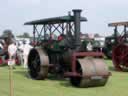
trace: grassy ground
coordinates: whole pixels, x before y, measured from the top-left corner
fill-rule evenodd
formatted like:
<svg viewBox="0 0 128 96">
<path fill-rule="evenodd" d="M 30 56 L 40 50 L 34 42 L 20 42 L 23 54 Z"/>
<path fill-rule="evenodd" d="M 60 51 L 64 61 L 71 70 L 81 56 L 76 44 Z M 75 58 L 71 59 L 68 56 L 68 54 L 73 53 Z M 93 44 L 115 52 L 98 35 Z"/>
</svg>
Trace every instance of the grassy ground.
<svg viewBox="0 0 128 96">
<path fill-rule="evenodd" d="M 112 73 L 112 75 L 106 85 L 107 86 L 102 87 L 86 88 L 76 88 L 72 87 L 68 81 L 66 80 L 55 80 L 47 79 L 43 81 L 39 81 L 31 80 L 31 79 L 27 77 L 27 73 L 26 70 L 21 67 L 17 66 L 15 70 L 13 71 L 14 85 L 14 96 L 128 96 L 128 90 L 127 92 L 128 86 L 128 72 L 117 72 L 113 70 L 113 67 L 111 61 L 107 60 L 108 65 Z M 7 66 L 5 67 L 0 67 L 0 96 L 9 96 L 9 70 Z"/>
</svg>

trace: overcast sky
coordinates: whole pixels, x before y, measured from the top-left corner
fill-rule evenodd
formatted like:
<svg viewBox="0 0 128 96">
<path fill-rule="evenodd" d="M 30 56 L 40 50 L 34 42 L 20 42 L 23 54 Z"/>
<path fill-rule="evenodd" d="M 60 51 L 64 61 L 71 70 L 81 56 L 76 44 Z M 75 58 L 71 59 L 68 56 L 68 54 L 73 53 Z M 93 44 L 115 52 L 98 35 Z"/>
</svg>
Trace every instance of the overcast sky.
<svg viewBox="0 0 128 96">
<path fill-rule="evenodd" d="M 128 21 L 128 0 L 0 0 L 0 34 L 6 29 L 10 29 L 12 30 L 14 34 L 20 34 L 23 32 L 27 32 L 32 33 L 32 26 L 23 26 L 24 22 L 38 19 L 52 17 L 56 16 L 60 16 L 67 15 L 67 12 L 72 10 L 73 9 L 82 9 L 82 16 L 88 17 L 87 18 L 88 20 L 89 21 L 83 24 L 82 25 L 82 32 L 85 33 L 98 33 L 102 35 L 105 35 L 111 33 L 112 31 L 111 32 L 112 29 L 107 26 L 108 23 L 116 21 Z"/>
</svg>

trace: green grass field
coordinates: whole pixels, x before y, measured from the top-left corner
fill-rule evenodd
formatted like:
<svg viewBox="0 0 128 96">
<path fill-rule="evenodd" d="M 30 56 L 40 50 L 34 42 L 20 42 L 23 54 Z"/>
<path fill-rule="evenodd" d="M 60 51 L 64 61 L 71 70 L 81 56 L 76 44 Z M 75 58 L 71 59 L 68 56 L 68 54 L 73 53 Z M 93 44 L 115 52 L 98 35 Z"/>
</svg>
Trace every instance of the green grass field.
<svg viewBox="0 0 128 96">
<path fill-rule="evenodd" d="M 109 79 L 106 85 L 102 87 L 86 88 L 76 88 L 70 85 L 69 81 L 67 80 L 55 80 L 47 79 L 43 81 L 41 80 L 39 81 L 33 80 L 27 77 L 27 71 L 20 66 L 17 66 L 15 70 L 13 70 L 14 88 L 14 96 L 128 96 L 128 90 L 127 92 L 128 86 L 128 72 L 117 72 L 113 70 L 112 62 L 108 60 L 106 60 L 107 63 L 111 72 L 112 72 L 112 75 Z M 0 67 L 0 96 L 9 96 L 9 70 L 7 66 L 3 66 L 5 67 Z"/>
</svg>

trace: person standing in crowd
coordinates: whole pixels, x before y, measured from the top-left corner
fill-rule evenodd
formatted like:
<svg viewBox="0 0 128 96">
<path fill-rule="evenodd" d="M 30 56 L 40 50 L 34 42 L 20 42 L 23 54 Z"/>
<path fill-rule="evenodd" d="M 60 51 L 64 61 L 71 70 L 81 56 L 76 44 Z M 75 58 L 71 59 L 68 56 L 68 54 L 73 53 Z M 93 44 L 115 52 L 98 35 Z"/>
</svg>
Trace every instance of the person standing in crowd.
<svg viewBox="0 0 128 96">
<path fill-rule="evenodd" d="M 23 61 L 24 65 L 23 64 L 24 68 L 25 68 L 29 67 L 27 66 L 28 60 L 28 56 L 30 51 L 33 47 L 29 44 L 24 41 L 23 42 L 23 47 L 22 45 L 23 55 L 23 59 L 24 63 Z"/>
<path fill-rule="evenodd" d="M 0 43 L 0 50 L 4 49 L 3 48 L 3 45 L 1 41 Z"/>
<path fill-rule="evenodd" d="M 1 40 L 0 42 L 0 64 L 2 64 L 3 62 L 2 58 L 3 59 L 1 55 L 1 54 L 3 50 L 3 46 Z"/>
<path fill-rule="evenodd" d="M 17 44 L 17 54 L 18 60 L 19 62 L 17 63 L 23 64 L 23 53 L 21 48 L 20 50 L 21 45 L 18 41 Z"/>
<path fill-rule="evenodd" d="M 12 60 L 14 64 L 13 63 L 13 67 L 15 64 L 16 54 L 17 50 L 16 43 L 11 43 L 8 47 L 9 60 Z"/>
<path fill-rule="evenodd" d="M 92 51 L 93 49 L 93 47 L 90 41 L 87 45 L 87 51 Z"/>
</svg>

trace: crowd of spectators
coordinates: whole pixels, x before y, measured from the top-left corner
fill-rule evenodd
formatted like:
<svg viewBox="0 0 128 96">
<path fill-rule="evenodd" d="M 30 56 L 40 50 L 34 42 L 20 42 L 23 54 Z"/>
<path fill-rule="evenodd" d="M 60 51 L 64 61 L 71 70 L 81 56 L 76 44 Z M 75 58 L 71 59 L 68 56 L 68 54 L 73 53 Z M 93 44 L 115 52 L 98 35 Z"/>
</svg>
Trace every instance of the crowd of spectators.
<svg viewBox="0 0 128 96">
<path fill-rule="evenodd" d="M 8 63 L 3 61 L 11 60 L 14 61 L 14 66 L 17 62 L 16 62 L 18 58 L 18 63 L 20 63 L 22 66 L 23 64 L 24 69 L 25 68 L 29 67 L 27 65 L 28 60 L 27 62 L 28 58 L 28 55 L 31 49 L 33 48 L 30 44 L 23 40 L 22 42 L 17 41 L 13 42 L 12 43 L 8 45 L 7 54 L 1 54 L 3 53 L 5 49 L 4 50 L 5 45 L 4 47 L 4 42 L 0 41 L 0 64 L 3 63 Z M 4 58 L 7 57 L 9 58 Z M 9 56 L 6 56 L 7 55 Z"/>
</svg>

